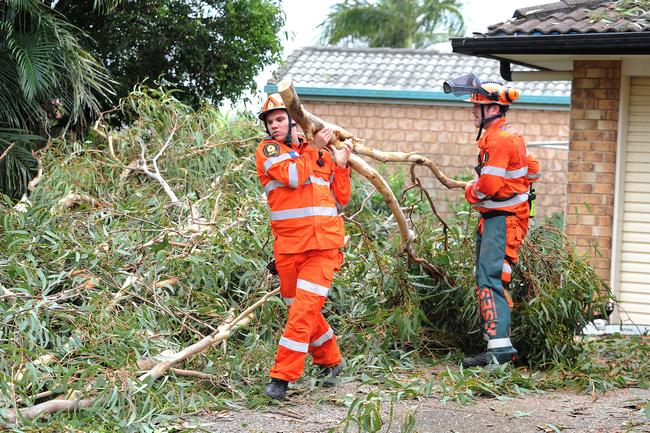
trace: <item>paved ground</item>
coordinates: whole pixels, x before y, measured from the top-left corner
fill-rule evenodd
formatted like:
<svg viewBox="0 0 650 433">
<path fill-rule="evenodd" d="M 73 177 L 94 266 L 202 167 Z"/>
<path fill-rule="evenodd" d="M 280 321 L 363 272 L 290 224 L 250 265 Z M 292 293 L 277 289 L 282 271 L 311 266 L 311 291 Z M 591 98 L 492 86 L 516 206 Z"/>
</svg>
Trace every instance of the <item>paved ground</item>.
<svg viewBox="0 0 650 433">
<path fill-rule="evenodd" d="M 531 394 L 513 399 L 480 398 L 476 403 L 464 406 L 456 402 L 442 402 L 439 397 L 406 400 L 396 404 L 393 425 L 388 431 L 385 426 L 376 432 L 400 432 L 405 414 L 415 412 L 415 433 L 503 433 L 562 432 L 579 433 L 650 432 L 650 421 L 643 410 L 650 399 L 650 390 L 630 388 L 596 395 L 580 394 L 564 391 Z M 345 398 L 365 397 L 373 388 L 355 383 L 341 384 L 333 391 L 319 389 L 310 391 L 307 385 L 290 390 L 288 402 L 252 410 L 233 411 L 207 414 L 191 423 L 203 427 L 205 431 L 223 433 L 324 433 L 341 422 L 346 417 L 348 410 L 338 402 Z M 384 404 L 382 420 L 387 421 L 388 404 Z M 358 432 L 351 424 L 348 432 Z M 339 432 L 345 431 L 344 426 L 340 426 Z"/>
</svg>

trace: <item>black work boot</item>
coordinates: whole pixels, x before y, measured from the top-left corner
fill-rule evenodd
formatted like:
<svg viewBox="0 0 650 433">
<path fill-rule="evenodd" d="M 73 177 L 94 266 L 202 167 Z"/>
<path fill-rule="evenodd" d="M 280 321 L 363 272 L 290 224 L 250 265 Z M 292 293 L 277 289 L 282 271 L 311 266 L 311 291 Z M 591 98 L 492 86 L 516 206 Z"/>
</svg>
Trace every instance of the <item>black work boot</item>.
<svg viewBox="0 0 650 433">
<path fill-rule="evenodd" d="M 268 396 L 274 399 L 279 400 L 284 400 L 287 391 L 288 385 L 288 381 L 282 380 L 283 379 L 272 378 L 270 382 L 267 386 L 265 392 Z"/>
<path fill-rule="evenodd" d="M 317 376 L 316 383 L 317 386 L 330 387 L 334 387 L 337 383 L 337 377 L 343 370 L 343 364 L 339 364 L 334 366 L 328 367 L 323 366 Z"/>
<path fill-rule="evenodd" d="M 503 364 L 512 361 L 516 353 L 487 351 L 473 357 L 467 357 L 462 360 L 463 367 L 467 368 L 480 366 L 481 367 L 494 363 L 497 364 Z"/>
</svg>

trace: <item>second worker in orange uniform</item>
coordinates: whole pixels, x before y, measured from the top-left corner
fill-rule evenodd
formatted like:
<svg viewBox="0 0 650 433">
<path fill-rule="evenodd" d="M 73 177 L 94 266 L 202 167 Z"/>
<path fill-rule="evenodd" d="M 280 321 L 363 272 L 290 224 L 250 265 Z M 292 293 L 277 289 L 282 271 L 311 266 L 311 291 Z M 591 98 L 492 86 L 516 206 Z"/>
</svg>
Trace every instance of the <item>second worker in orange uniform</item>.
<svg viewBox="0 0 650 433">
<path fill-rule="evenodd" d="M 266 394 L 275 399 L 284 400 L 289 382 L 297 381 L 303 373 L 306 356 L 312 354 L 313 363 L 321 367 L 321 377 L 326 385 L 340 372 L 342 359 L 334 333 L 321 313 L 332 283 L 334 273 L 340 269 L 344 257 L 339 249 L 344 246 L 344 225 L 336 207 L 346 205 L 350 196 L 350 170 L 347 164 L 352 148 L 346 144 L 340 150 L 328 145 L 333 135 L 332 129 L 324 128 L 316 134 L 311 142 L 305 142 L 298 138 L 295 126 L 279 94 L 272 94 L 267 99 L 259 115 L 269 135 L 259 145 L 256 152 L 257 175 L 264 188 L 270 210 L 271 227 L 274 239 L 274 251 L 275 265 L 280 281 L 281 296 L 289 308 L 288 320 L 278 346 L 275 362 L 270 372 L 271 380 L 266 389 Z"/>
<path fill-rule="evenodd" d="M 479 306 L 479 319 L 488 350 L 476 356 L 463 358 L 462 364 L 466 367 L 484 366 L 493 362 L 502 363 L 512 360 L 517 353 L 510 340 L 512 300 L 508 290 L 513 265 L 517 262 L 519 249 L 528 230 L 530 213 L 531 184 L 540 178 L 540 167 L 538 161 L 529 154 L 523 137 L 506 121 L 506 114 L 511 104 L 519 98 L 520 92 L 497 81 L 481 82 L 476 74 L 470 73 L 444 83 L 443 91 L 459 96 L 469 94 L 474 125 L 478 129 L 477 142 L 479 152 L 475 178 L 465 187 L 465 199 L 481 214 L 476 233 L 475 288 Z"/>
</svg>

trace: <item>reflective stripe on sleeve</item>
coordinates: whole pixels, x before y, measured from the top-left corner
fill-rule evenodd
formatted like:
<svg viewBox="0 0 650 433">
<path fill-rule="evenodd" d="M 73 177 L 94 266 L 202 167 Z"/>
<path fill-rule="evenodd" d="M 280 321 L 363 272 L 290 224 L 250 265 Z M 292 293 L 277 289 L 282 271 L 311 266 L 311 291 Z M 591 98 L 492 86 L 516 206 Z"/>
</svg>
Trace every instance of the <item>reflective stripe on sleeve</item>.
<svg viewBox="0 0 650 433">
<path fill-rule="evenodd" d="M 325 297 L 327 297 L 329 291 L 329 287 L 322 286 L 303 279 L 298 279 L 296 287 L 303 290 Z"/>
<path fill-rule="evenodd" d="M 516 196 L 504 201 L 500 201 L 486 200 L 477 203 L 472 206 L 481 207 L 491 209 L 507 207 L 522 203 L 528 201 L 528 193 L 521 193 Z"/>
<path fill-rule="evenodd" d="M 493 166 L 484 166 L 481 170 L 481 175 L 488 174 L 501 177 L 504 177 L 506 173 L 506 169 L 504 168 L 497 167 Z"/>
<path fill-rule="evenodd" d="M 278 211 L 274 211 L 270 212 L 270 219 L 273 221 L 277 221 L 298 218 L 314 216 L 337 216 L 339 211 L 334 207 L 306 207 L 304 208 L 289 209 Z"/>
<path fill-rule="evenodd" d="M 487 349 L 503 348 L 508 347 L 512 347 L 512 344 L 510 338 L 499 338 L 497 339 L 490 339 L 488 342 Z"/>
<path fill-rule="evenodd" d="M 288 169 L 289 187 L 295 190 L 298 186 L 298 176 L 297 165 L 294 163 L 290 163 Z"/>
<path fill-rule="evenodd" d="M 523 167 L 519 169 L 513 170 L 507 170 L 503 168 L 491 166 L 484 166 L 481 171 L 481 175 L 488 174 L 509 179 L 513 179 L 524 176 L 528 173 L 528 167 Z"/>
<path fill-rule="evenodd" d="M 473 188 L 476 194 L 480 201 L 486 198 L 488 196 L 484 194 L 477 189 L 475 184 L 474 183 Z"/>
<path fill-rule="evenodd" d="M 264 163 L 264 170 L 265 174 L 268 174 L 268 170 L 274 165 L 289 159 L 293 159 L 292 153 L 285 153 L 275 157 L 271 157 L 267 159 Z"/>
<path fill-rule="evenodd" d="M 282 297 L 286 305 L 292 305 L 295 300 L 295 298 L 290 298 Z"/>
<path fill-rule="evenodd" d="M 315 184 L 329 187 L 331 183 L 319 177 L 315 176 L 309 176 L 309 177 L 303 185 L 311 184 Z"/>
<path fill-rule="evenodd" d="M 288 186 L 283 183 L 276 180 L 270 180 L 264 187 L 265 193 L 267 194 L 275 189 Z M 329 187 L 330 183 L 320 178 L 314 176 L 310 176 L 303 185 L 313 184 L 312 183 Z M 291 164 L 294 165 L 296 164 Z M 297 177 L 297 172 L 296 175 Z"/>
<path fill-rule="evenodd" d="M 326 342 L 330 340 L 331 340 L 334 335 L 333 329 L 329 328 L 324 334 L 313 342 L 308 345 L 311 347 L 317 347 L 321 346 Z"/>
<path fill-rule="evenodd" d="M 308 351 L 309 344 L 295 341 L 283 336 L 282 336 L 279 342 L 279 345 L 294 351 L 296 352 L 307 353 Z"/>
<path fill-rule="evenodd" d="M 286 187 L 286 185 L 279 181 L 275 180 L 271 180 L 264 186 L 264 190 L 267 195 L 268 195 L 268 193 L 278 188 L 285 187 Z"/>
<path fill-rule="evenodd" d="M 532 174 L 527 174 L 527 178 L 530 179 L 538 179 L 541 175 L 541 173 L 534 173 Z"/>
<path fill-rule="evenodd" d="M 512 270 L 510 265 L 506 262 L 504 262 L 502 268 L 502 272 L 504 273 L 511 274 Z"/>
<path fill-rule="evenodd" d="M 518 178 L 524 176 L 528 174 L 528 168 L 527 166 L 516 170 L 509 170 L 505 172 L 505 177 L 508 179 L 513 179 Z"/>
</svg>

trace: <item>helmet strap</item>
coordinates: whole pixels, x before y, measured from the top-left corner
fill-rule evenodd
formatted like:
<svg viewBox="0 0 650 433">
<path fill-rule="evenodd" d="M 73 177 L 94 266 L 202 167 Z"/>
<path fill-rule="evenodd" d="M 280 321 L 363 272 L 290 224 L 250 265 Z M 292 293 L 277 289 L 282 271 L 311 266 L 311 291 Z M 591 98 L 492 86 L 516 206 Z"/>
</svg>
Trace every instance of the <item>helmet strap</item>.
<svg viewBox="0 0 650 433">
<path fill-rule="evenodd" d="M 500 107 L 499 113 L 493 116 L 486 118 L 484 108 L 485 108 L 485 104 L 481 104 L 481 120 L 479 130 L 476 139 L 477 142 L 480 139 L 483 129 L 485 129 L 486 125 L 492 121 L 499 118 L 504 117 L 505 113 Z M 498 105 L 496 104 L 489 104 L 492 105 Z"/>
<path fill-rule="evenodd" d="M 288 121 L 288 125 L 289 125 L 287 134 L 284 141 L 285 145 L 291 147 L 292 143 L 292 131 L 293 125 L 292 127 L 293 121 L 290 115 L 287 110 Z"/>
</svg>

